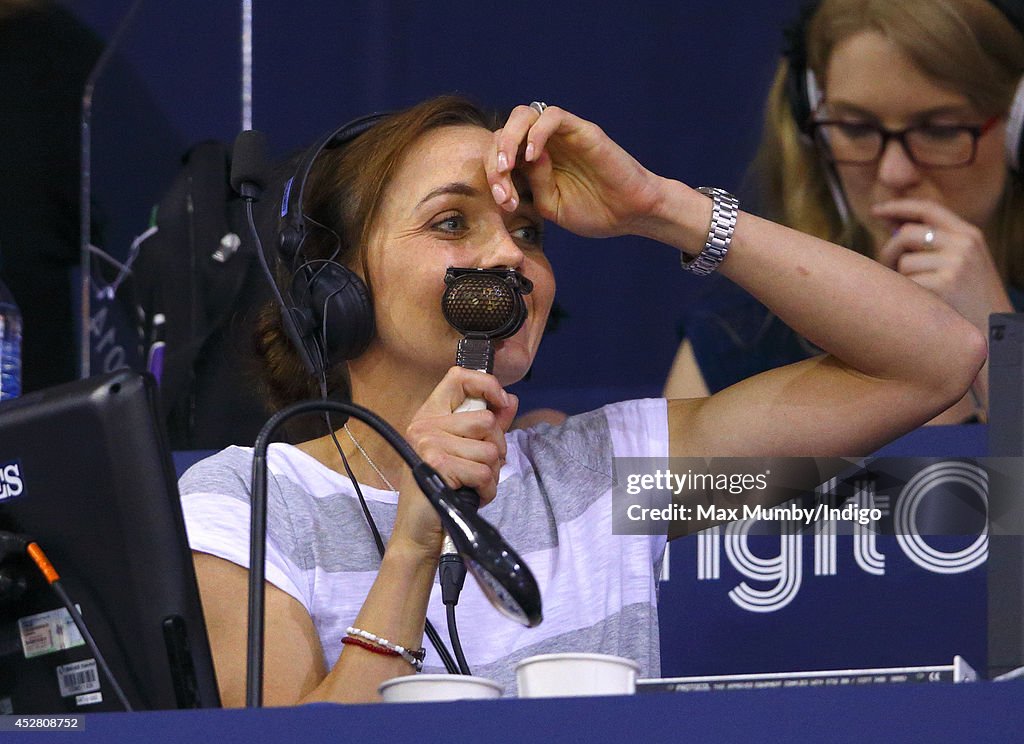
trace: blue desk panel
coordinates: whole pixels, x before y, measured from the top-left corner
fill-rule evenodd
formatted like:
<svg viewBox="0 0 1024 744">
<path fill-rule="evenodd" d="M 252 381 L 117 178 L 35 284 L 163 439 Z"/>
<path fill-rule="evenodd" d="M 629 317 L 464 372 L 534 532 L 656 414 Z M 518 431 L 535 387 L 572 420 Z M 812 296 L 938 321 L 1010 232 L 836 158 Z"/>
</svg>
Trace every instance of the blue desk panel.
<svg viewBox="0 0 1024 744">
<path fill-rule="evenodd" d="M 449 744 L 468 741 L 490 744 L 555 741 L 618 744 L 641 742 L 888 742 L 1016 742 L 1024 739 L 1024 681 L 1000 683 L 926 684 L 840 688 L 649 694 L 628 697 L 343 706 L 322 704 L 289 709 L 94 714 L 86 717 L 84 732 L 48 734 L 46 740 L 74 744 L 107 743 L 284 742 L 339 744 L 343 742 L 405 742 Z"/>
</svg>

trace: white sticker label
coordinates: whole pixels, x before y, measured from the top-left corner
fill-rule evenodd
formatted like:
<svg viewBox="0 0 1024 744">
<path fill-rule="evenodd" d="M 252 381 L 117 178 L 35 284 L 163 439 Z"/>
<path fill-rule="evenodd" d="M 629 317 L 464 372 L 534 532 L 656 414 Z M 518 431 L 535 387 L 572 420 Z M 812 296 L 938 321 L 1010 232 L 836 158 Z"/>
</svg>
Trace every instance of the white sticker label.
<svg viewBox="0 0 1024 744">
<path fill-rule="evenodd" d="M 64 697 L 97 691 L 100 687 L 96 662 L 94 658 L 56 667 L 61 696 Z"/>
<path fill-rule="evenodd" d="M 99 703 L 102 702 L 103 698 L 102 693 L 98 692 L 79 695 L 75 698 L 76 705 L 81 706 Z"/>
<path fill-rule="evenodd" d="M 84 645 L 84 641 L 66 608 L 59 609 L 21 618 L 18 622 L 20 635 L 25 658 L 31 658 L 78 646 Z"/>
</svg>

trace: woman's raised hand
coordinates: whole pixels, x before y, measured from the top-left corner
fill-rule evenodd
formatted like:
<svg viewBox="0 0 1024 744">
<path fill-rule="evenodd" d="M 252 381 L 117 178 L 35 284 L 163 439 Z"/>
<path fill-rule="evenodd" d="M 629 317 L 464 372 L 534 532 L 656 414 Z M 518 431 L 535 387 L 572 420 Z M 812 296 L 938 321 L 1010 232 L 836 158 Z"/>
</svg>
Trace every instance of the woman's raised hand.
<svg viewBox="0 0 1024 744">
<path fill-rule="evenodd" d="M 591 237 L 607 237 L 632 233 L 643 234 L 642 221 L 651 217 L 662 197 L 663 179 L 646 169 L 594 124 L 557 107 L 535 103 L 530 106 L 518 105 L 511 113 L 504 127 L 494 134 L 495 146 L 486 163 L 487 178 L 496 202 L 510 212 L 518 206 L 520 197 L 511 173 L 518 166 L 527 178 L 535 206 L 543 217 L 576 234 Z"/>
</svg>

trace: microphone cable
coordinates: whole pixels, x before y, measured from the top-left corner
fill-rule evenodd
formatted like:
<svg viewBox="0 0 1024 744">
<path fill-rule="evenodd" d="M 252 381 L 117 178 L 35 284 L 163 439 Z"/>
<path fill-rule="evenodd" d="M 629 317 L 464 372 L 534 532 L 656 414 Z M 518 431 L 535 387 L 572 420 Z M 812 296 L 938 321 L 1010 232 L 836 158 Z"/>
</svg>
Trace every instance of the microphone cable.
<svg viewBox="0 0 1024 744">
<path fill-rule="evenodd" d="M 446 616 L 449 635 L 459 668 L 462 674 L 467 675 L 472 674 L 462 649 L 456 621 L 456 608 L 466 575 L 466 567 L 464 561 L 457 551 L 451 538 L 446 534 L 444 538 L 441 556 L 439 562 L 438 572 L 442 598 L 446 611 Z"/>
</svg>

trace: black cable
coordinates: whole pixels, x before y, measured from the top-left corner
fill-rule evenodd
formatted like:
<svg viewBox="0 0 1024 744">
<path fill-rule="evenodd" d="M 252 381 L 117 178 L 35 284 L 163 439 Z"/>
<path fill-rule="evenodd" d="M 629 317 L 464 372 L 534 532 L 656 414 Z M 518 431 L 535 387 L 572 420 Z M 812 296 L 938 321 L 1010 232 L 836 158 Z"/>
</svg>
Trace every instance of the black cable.
<svg viewBox="0 0 1024 744">
<path fill-rule="evenodd" d="M 345 455 L 330 421 L 330 414 L 325 412 L 325 417 L 331 438 L 341 458 L 344 467 L 349 478 L 353 485 L 365 519 L 371 531 L 379 555 L 383 559 L 385 551 L 385 545 L 382 537 L 369 509 L 358 482 Z"/>
<path fill-rule="evenodd" d="M 124 692 L 114 676 L 105 658 L 87 627 L 81 614 L 59 580 L 53 582 L 51 586 L 71 616 L 82 637 L 90 651 L 94 654 L 97 663 L 126 712 L 132 712 L 133 709 Z"/>
<path fill-rule="evenodd" d="M 466 578 L 466 565 L 462 557 L 457 551 L 450 537 L 446 536 L 443 545 L 438 567 L 438 572 L 442 601 L 446 608 L 447 625 L 452 646 L 459 664 L 460 673 L 466 675 L 472 675 L 462 650 L 456 622 L 455 611 Z"/>
<path fill-rule="evenodd" d="M 454 652 L 458 661 L 461 673 L 468 676 L 472 674 L 462 649 L 456 622 L 455 604 L 446 604 L 446 612 L 448 629 Z"/>
<path fill-rule="evenodd" d="M 455 551 L 450 539 L 446 538 L 444 547 L 439 563 L 438 572 L 442 598 L 445 607 L 449 636 L 459 667 L 460 673 L 464 675 L 472 674 L 462 649 L 456 621 L 456 608 L 466 575 L 466 565 L 461 556 Z"/>
</svg>

